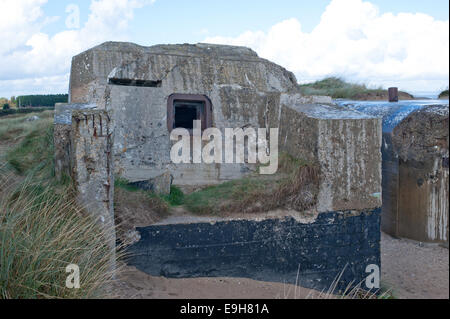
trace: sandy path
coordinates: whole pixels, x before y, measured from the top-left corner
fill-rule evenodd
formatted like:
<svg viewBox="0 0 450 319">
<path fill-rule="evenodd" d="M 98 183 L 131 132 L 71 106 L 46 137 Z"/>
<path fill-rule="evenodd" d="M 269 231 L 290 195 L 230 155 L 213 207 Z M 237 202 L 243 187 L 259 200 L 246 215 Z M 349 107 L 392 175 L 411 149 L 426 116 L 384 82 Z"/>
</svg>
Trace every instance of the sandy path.
<svg viewBox="0 0 450 319">
<path fill-rule="evenodd" d="M 133 267 L 126 267 L 118 282 L 115 286 L 115 293 L 119 295 L 119 298 L 154 299 L 279 299 L 296 298 L 303 299 L 312 298 L 319 295 L 319 292 L 312 290 L 285 284 L 279 283 L 264 282 L 241 278 L 202 278 L 172 279 L 150 276 L 140 271 Z"/>
<path fill-rule="evenodd" d="M 386 285 L 392 287 L 393 297 L 405 299 L 449 299 L 449 249 L 433 244 L 426 244 L 404 239 L 395 239 L 386 234 L 382 233 L 381 248 L 382 270 L 382 282 Z"/>
</svg>

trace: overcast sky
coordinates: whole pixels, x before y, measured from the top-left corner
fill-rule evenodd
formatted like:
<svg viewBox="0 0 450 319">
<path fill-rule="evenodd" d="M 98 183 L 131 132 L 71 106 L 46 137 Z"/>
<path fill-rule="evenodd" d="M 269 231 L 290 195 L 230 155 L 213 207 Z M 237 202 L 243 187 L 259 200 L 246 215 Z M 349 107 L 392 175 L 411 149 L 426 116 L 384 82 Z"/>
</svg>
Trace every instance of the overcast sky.
<svg viewBox="0 0 450 319">
<path fill-rule="evenodd" d="M 340 76 L 348 80 L 373 86 L 397 86 L 411 92 L 438 92 L 449 86 L 449 0 L 369 0 L 281 0 L 275 1 L 229 0 L 225 1 L 205 0 L 86 0 L 82 1 L 58 0 L 0 0 L 0 91 L 0 96 L 9 97 L 13 95 L 45 93 L 67 93 L 71 57 L 95 45 L 112 40 L 129 41 L 144 45 L 163 43 L 188 43 L 207 42 L 250 46 L 261 56 L 277 63 L 294 72 L 300 84 L 329 76 Z"/>
</svg>

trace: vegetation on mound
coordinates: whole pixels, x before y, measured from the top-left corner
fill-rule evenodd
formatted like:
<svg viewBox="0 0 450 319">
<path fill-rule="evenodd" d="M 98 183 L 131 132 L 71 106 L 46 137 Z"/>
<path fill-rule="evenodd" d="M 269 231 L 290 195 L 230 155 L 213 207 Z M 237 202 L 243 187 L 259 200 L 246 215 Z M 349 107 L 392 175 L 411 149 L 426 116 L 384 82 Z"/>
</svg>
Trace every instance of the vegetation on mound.
<svg viewBox="0 0 450 319">
<path fill-rule="evenodd" d="M 449 97 L 449 89 L 442 91 L 439 95 L 439 99 L 448 99 Z"/>
<path fill-rule="evenodd" d="M 303 211 L 310 209 L 317 203 L 318 171 L 316 167 L 283 153 L 280 156 L 278 173 L 274 176 L 255 175 L 207 187 L 189 194 L 183 194 L 179 188 L 172 186 L 170 195 L 160 197 L 171 206 L 182 206 L 194 214 L 201 215 L 220 215 L 238 213 L 250 213 L 265 212 L 281 208 Z"/>
<path fill-rule="evenodd" d="M 301 92 L 305 95 L 317 95 L 330 96 L 333 98 L 337 98 L 357 100 L 368 100 L 387 99 L 388 95 L 387 90 L 380 87 L 376 89 L 370 89 L 364 84 L 359 84 L 349 83 L 338 77 L 329 77 L 322 80 L 307 84 L 300 85 Z M 405 92 L 399 92 L 399 96 L 404 99 L 414 99 L 412 95 Z"/>
<path fill-rule="evenodd" d="M 204 215 L 208 214 L 219 215 L 227 206 L 230 210 L 236 211 L 237 206 L 244 204 L 247 200 L 260 194 L 265 188 L 271 186 L 269 181 L 260 180 L 249 178 L 242 178 L 244 179 L 235 180 L 212 186 L 202 189 L 185 196 L 183 204 L 189 211 L 195 214 Z"/>
<path fill-rule="evenodd" d="M 189 194 L 184 194 L 177 186 L 172 186 L 170 195 L 158 196 L 149 191 L 139 190 L 136 186 L 130 185 L 129 181 L 116 177 L 116 191 L 115 198 L 126 198 L 122 204 L 130 201 L 133 196 L 139 196 L 142 202 L 146 203 L 147 215 L 152 215 L 154 220 L 167 213 L 167 206 L 182 206 L 192 213 L 199 215 L 221 215 L 237 213 L 252 213 L 265 212 L 281 208 L 305 211 L 314 207 L 317 199 L 317 191 L 319 175 L 316 167 L 282 152 L 279 158 L 279 172 L 273 176 L 266 176 L 255 174 L 251 176 L 226 182 L 201 189 Z M 125 208 L 118 204 L 117 209 L 119 215 L 123 214 Z M 131 196 L 125 196 L 120 193 L 125 191 Z"/>
<path fill-rule="evenodd" d="M 142 190 L 135 186 L 130 184 L 128 181 L 122 178 L 115 178 L 115 200 L 117 195 L 119 195 L 119 199 L 118 205 L 122 204 L 125 202 L 131 203 L 137 199 L 142 202 L 148 204 L 147 207 L 159 215 L 166 215 L 169 210 L 169 202 L 163 199 L 163 196 L 158 196 L 153 193 L 148 191 Z"/>
<path fill-rule="evenodd" d="M 46 177 L 53 178 L 53 157 L 54 153 L 53 142 L 53 130 L 52 119 L 47 117 L 40 120 L 19 123 L 11 132 L 14 132 L 15 136 L 5 133 L 14 140 L 20 140 L 17 146 L 13 147 L 7 155 L 6 158 L 8 162 L 15 170 L 18 174 L 35 173 L 45 171 Z"/>
<path fill-rule="evenodd" d="M 132 184 L 127 180 L 120 177 L 115 177 L 115 189 L 125 192 L 129 194 L 136 194 L 141 196 L 146 199 L 157 212 L 163 214 L 168 212 L 168 207 L 181 205 L 184 197 L 183 192 L 179 188 L 175 186 L 171 186 L 171 191 L 170 195 L 163 195 L 159 196 L 150 191 L 143 190 Z"/>
<path fill-rule="evenodd" d="M 101 229 L 91 216 L 87 215 L 75 202 L 71 183 L 62 183 L 54 179 L 52 120 L 52 111 L 41 115 L 41 119 L 32 122 L 26 121 L 27 115 L 0 118 L 0 141 L 10 146 L 6 156 L 7 164 L 1 164 L 0 177 L 0 298 L 93 298 L 107 296 L 106 288 L 112 279 L 110 263 L 115 254 L 106 244 L 108 231 Z M 67 275 L 65 268 L 70 264 L 77 264 L 80 269 L 80 289 L 69 289 L 65 286 Z"/>
<path fill-rule="evenodd" d="M 190 194 L 185 199 L 184 204 L 187 209 L 193 213 L 198 214 L 209 214 L 218 215 L 238 213 L 256 213 L 265 212 L 278 209 L 290 209 L 298 211 L 306 211 L 313 208 L 316 204 L 317 198 L 319 175 L 317 167 L 309 165 L 286 154 L 280 154 L 280 160 L 279 173 L 271 178 L 267 178 L 263 176 L 254 176 L 224 183 L 219 185 L 206 188 Z"/>
</svg>

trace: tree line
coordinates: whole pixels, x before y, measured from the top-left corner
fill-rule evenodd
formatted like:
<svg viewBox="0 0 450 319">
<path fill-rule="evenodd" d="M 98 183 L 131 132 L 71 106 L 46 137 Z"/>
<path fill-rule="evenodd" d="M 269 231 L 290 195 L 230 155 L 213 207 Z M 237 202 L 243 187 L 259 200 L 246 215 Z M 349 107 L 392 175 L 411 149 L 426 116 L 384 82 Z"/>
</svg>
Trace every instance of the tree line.
<svg viewBox="0 0 450 319">
<path fill-rule="evenodd" d="M 18 107 L 37 107 L 42 106 L 53 107 L 57 103 L 68 103 L 68 94 L 50 94 L 48 95 L 26 95 L 14 97 L 11 98 L 11 102 Z"/>
</svg>

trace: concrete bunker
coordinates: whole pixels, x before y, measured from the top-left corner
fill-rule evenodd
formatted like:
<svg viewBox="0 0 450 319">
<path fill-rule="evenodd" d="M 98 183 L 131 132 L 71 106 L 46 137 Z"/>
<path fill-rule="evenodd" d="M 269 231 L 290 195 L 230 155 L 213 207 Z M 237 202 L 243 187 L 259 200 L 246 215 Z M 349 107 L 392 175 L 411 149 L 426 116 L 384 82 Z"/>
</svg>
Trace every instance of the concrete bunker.
<svg viewBox="0 0 450 319">
<path fill-rule="evenodd" d="M 395 236 L 408 238 L 424 242 L 434 242 L 443 244 L 448 246 L 449 237 L 449 168 L 448 164 L 449 150 L 449 110 L 448 105 L 432 105 L 427 106 L 408 115 L 395 127 L 392 133 L 392 145 L 398 167 L 398 184 L 396 190 L 397 196 L 390 196 L 390 208 L 397 207 L 386 212 L 386 216 L 383 226 Z"/>
<path fill-rule="evenodd" d="M 193 215 L 171 216 L 160 222 L 137 227 L 137 242 L 129 248 L 135 254 L 130 262 L 150 274 L 177 277 L 226 275 L 292 282 L 300 269 L 301 284 L 315 288 L 328 288 L 336 277 L 344 271 L 337 288 L 344 290 L 349 284 L 364 282 L 366 266 L 373 264 L 380 265 L 381 150 L 381 119 L 334 105 L 328 97 L 306 97 L 301 95 L 294 75 L 280 66 L 261 58 L 249 48 L 206 44 L 162 45 L 144 47 L 129 43 L 107 42 L 73 57 L 70 81 L 70 104 L 56 107 L 55 124 L 56 163 L 60 174 L 71 174 L 81 203 L 102 222 L 114 219 L 114 177 L 120 177 L 132 183 L 140 183 L 157 192 L 168 193 L 172 183 L 181 187 L 215 185 L 244 178 L 257 172 L 257 165 L 251 163 L 175 164 L 170 160 L 170 131 L 178 126 L 190 128 L 187 121 L 194 118 L 202 120 L 202 128 L 213 127 L 222 131 L 226 128 L 278 128 L 279 151 L 317 168 L 319 175 L 313 201 L 304 212 L 286 207 L 266 212 L 264 204 L 255 205 L 255 214 L 235 214 L 225 218 L 212 215 L 200 216 Z"/>
<path fill-rule="evenodd" d="M 353 109 L 375 116 L 383 117 L 382 170 L 382 230 L 392 236 L 411 239 L 422 242 L 433 242 L 448 246 L 449 219 L 448 180 L 449 169 L 448 165 L 449 143 L 449 106 L 442 104 L 430 104 L 426 101 L 412 103 L 408 102 L 388 103 L 364 103 L 348 105 Z"/>
</svg>

